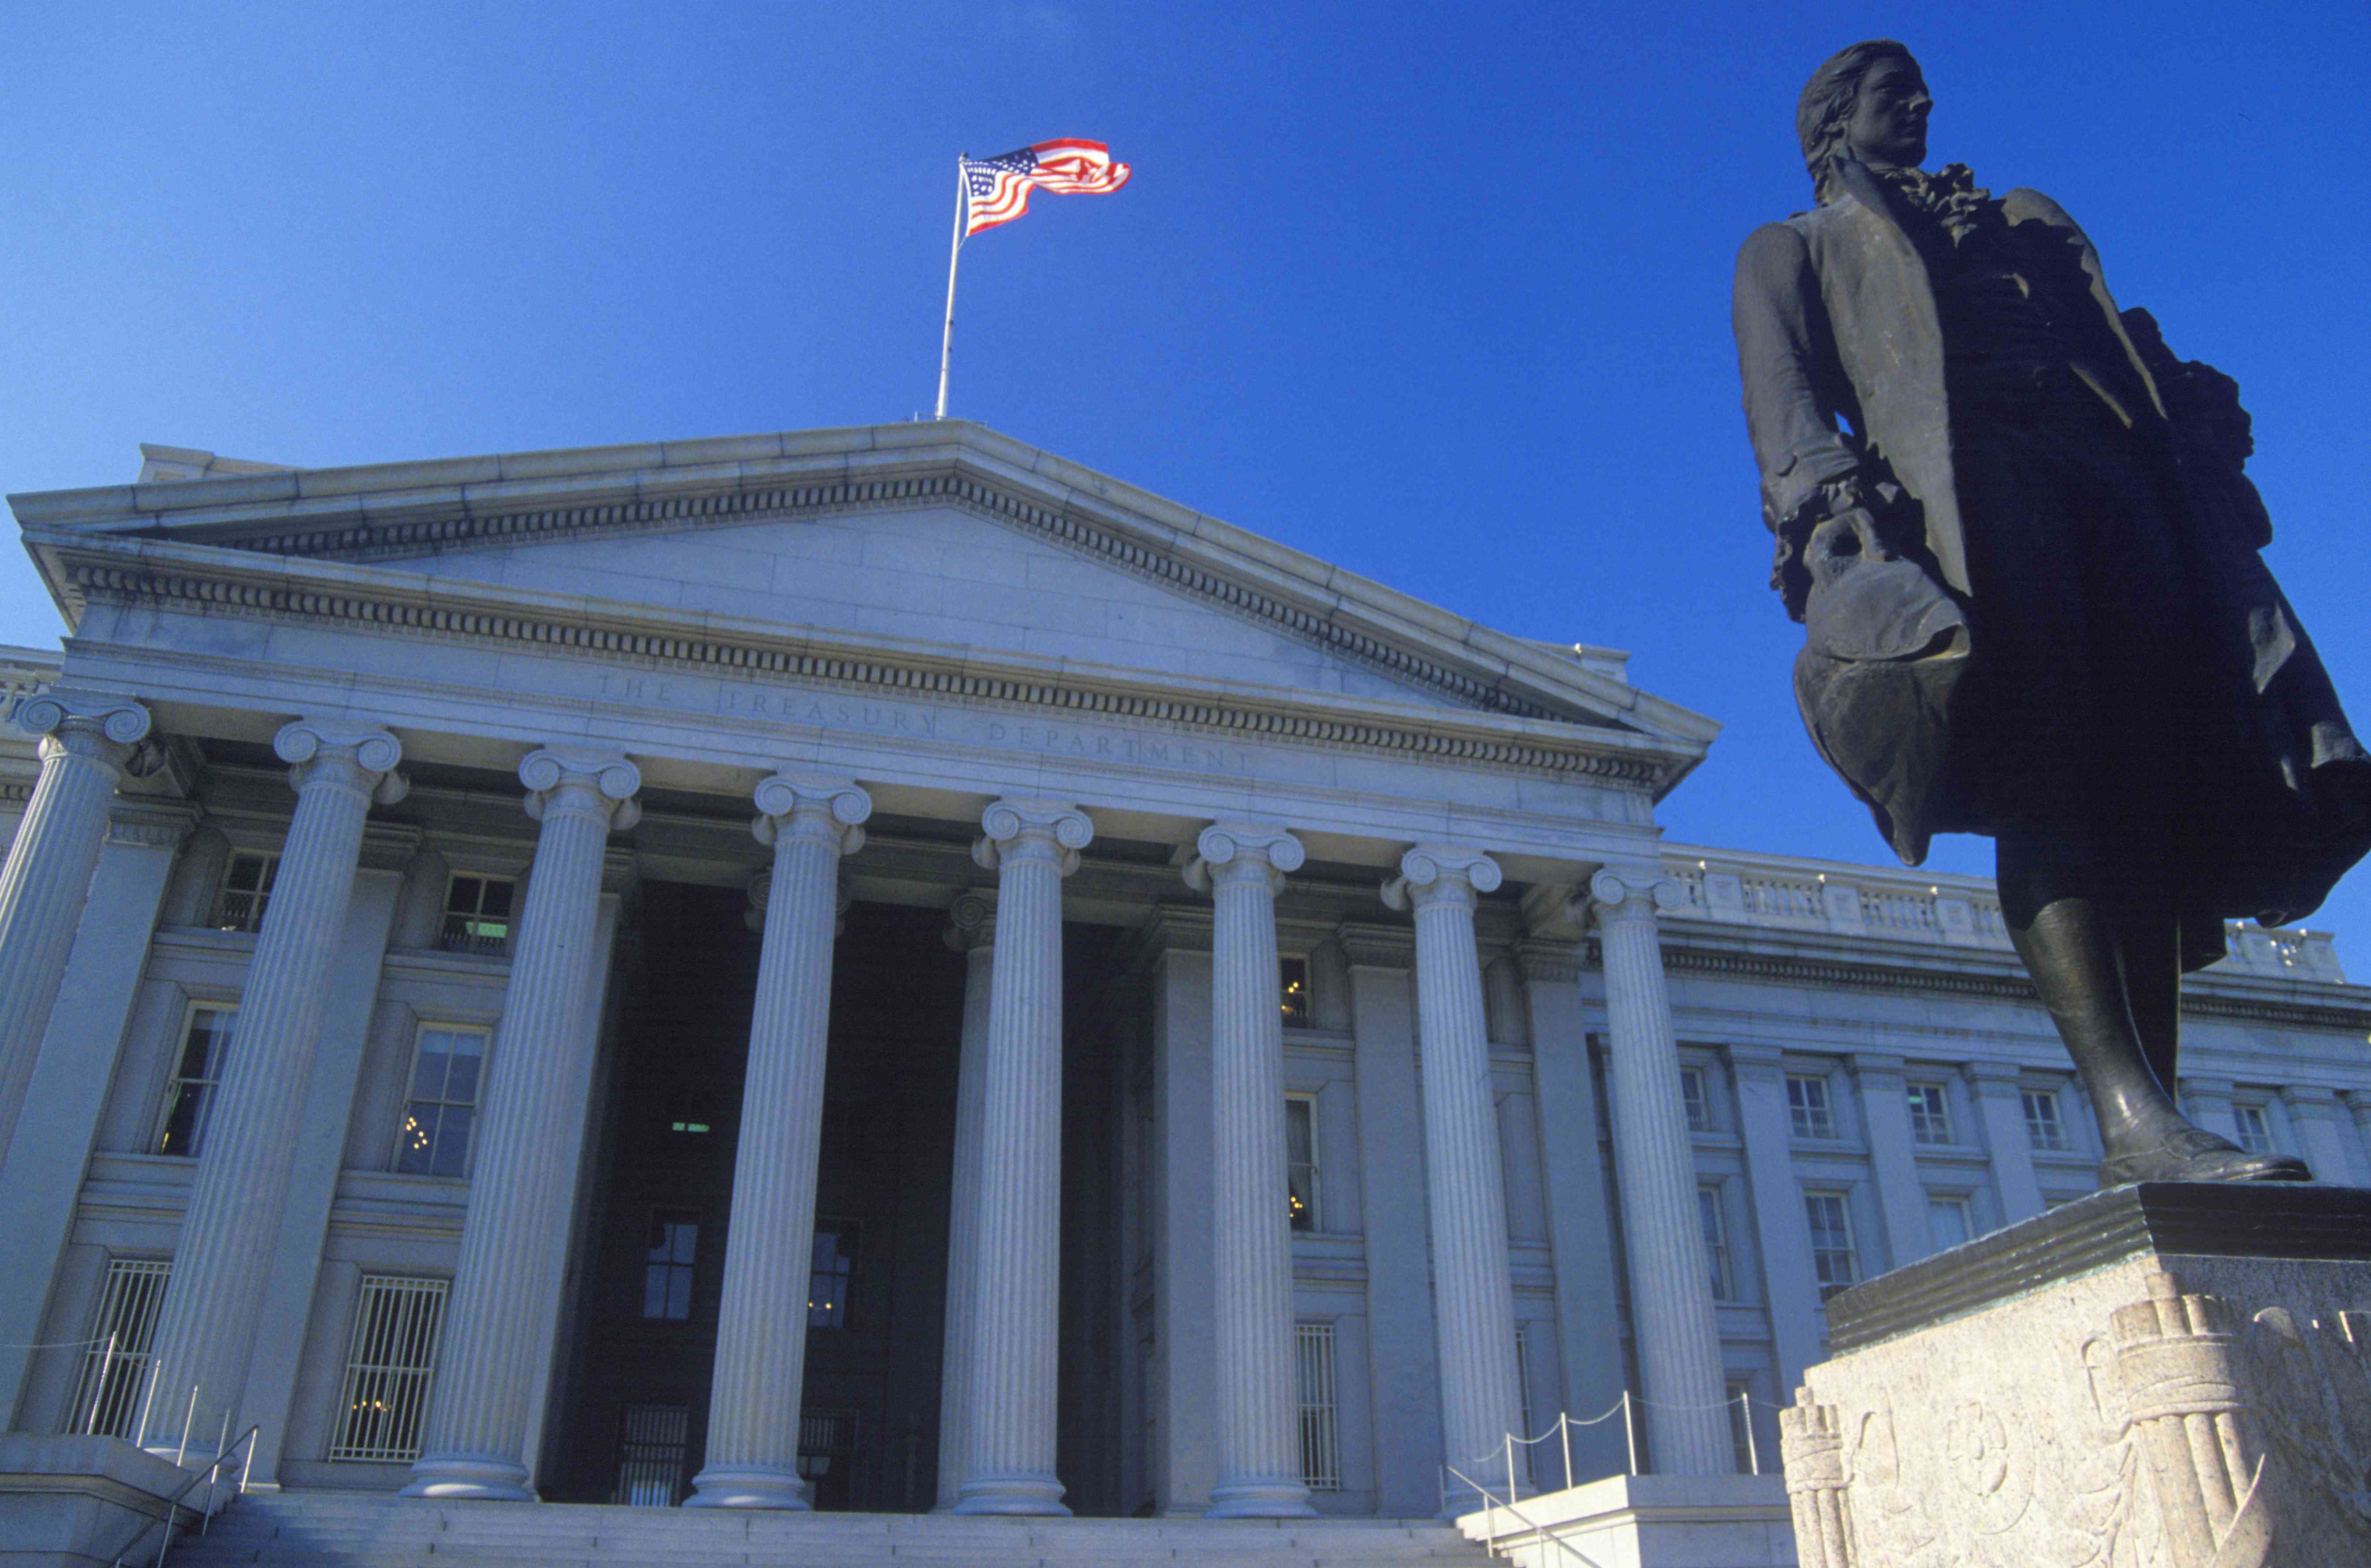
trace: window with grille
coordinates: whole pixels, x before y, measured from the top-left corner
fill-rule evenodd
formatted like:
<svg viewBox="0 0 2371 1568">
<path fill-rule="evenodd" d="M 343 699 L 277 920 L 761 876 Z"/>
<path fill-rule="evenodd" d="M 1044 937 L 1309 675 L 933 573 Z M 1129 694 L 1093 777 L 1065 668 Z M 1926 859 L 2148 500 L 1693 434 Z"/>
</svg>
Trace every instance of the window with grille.
<svg viewBox="0 0 2371 1568">
<path fill-rule="evenodd" d="M 1963 1197 L 1930 1197 L 1928 1205 L 1931 1239 L 1937 1251 L 1944 1251 L 1963 1244 L 1970 1239 L 1972 1233 L 1968 1200 Z"/>
<path fill-rule="evenodd" d="M 848 1507 L 858 1447 L 860 1412 L 852 1409 L 802 1410 L 797 1463 L 798 1473 L 809 1482 L 811 1504 L 817 1508 L 842 1509 Z"/>
<path fill-rule="evenodd" d="M 364 1274 L 345 1371 L 340 1424 L 326 1457 L 332 1461 L 411 1461 L 420 1455 L 420 1431 L 431 1389 L 447 1281 Z"/>
<path fill-rule="evenodd" d="M 2064 1151 L 2069 1147 L 2055 1093 L 2027 1090 L 2020 1094 L 2031 1145 L 2038 1151 Z"/>
<path fill-rule="evenodd" d="M 439 945 L 445 951 L 496 954 L 504 952 L 510 936 L 515 887 L 514 879 L 456 874 L 450 878 Z"/>
<path fill-rule="evenodd" d="M 1949 1145 L 1953 1140 L 1947 1090 L 1942 1084 L 1911 1084 L 1907 1090 L 1910 1117 L 1914 1142 L 1924 1145 Z"/>
<path fill-rule="evenodd" d="M 2266 1154 L 2273 1152 L 2273 1145 L 2266 1112 L 2263 1106 L 2257 1104 L 2238 1104 L 2233 1107 L 2238 1133 L 2238 1141 L 2241 1147 L 2250 1153 Z"/>
<path fill-rule="evenodd" d="M 213 924 L 222 930 L 259 932 L 275 879 L 279 854 L 237 849 L 231 855 L 217 898 Z"/>
<path fill-rule="evenodd" d="M 1692 1133 L 1702 1133 L 1711 1130 L 1711 1120 L 1707 1085 L 1704 1070 L 1699 1067 L 1683 1067 L 1681 1074 L 1681 1088 L 1687 1126 Z"/>
<path fill-rule="evenodd" d="M 109 1261 L 98 1309 L 67 1424 L 68 1431 L 132 1439 L 145 1389 L 156 1321 L 170 1273 L 170 1262 L 116 1259 Z"/>
<path fill-rule="evenodd" d="M 175 1075 L 166 1090 L 155 1147 L 159 1154 L 192 1158 L 201 1154 L 206 1124 L 221 1078 L 237 1017 L 236 1008 L 201 1004 L 191 1006 L 187 1013 Z"/>
<path fill-rule="evenodd" d="M 1708 1183 L 1697 1187 L 1697 1204 L 1706 1249 L 1713 1298 L 1718 1302 L 1733 1299 L 1733 1285 L 1720 1192 L 1718 1184 Z"/>
<path fill-rule="evenodd" d="M 1822 1302 L 1857 1282 L 1857 1266 L 1846 1195 L 1837 1192 L 1805 1192 L 1804 1204 L 1811 1239 L 1814 1266 Z"/>
<path fill-rule="evenodd" d="M 425 1022 L 419 1031 L 409 1098 L 399 1136 L 395 1168 L 399 1173 L 458 1177 L 466 1174 L 488 1038 L 486 1031 Z"/>
<path fill-rule="evenodd" d="M 1302 1481 L 1312 1491 L 1336 1491 L 1342 1487 L 1335 1365 L 1335 1326 L 1329 1322 L 1303 1322 L 1295 1324 L 1295 1339 Z"/>
<path fill-rule="evenodd" d="M 847 1327 L 859 1244 L 859 1227 L 854 1220 L 827 1218 L 818 1220 L 813 1244 L 808 1308 L 808 1327 L 837 1329 Z"/>
<path fill-rule="evenodd" d="M 1282 1020 L 1287 1027 L 1306 1028 L 1311 1023 L 1309 973 L 1306 958 L 1284 957 L 1279 962 L 1279 976 Z"/>
<path fill-rule="evenodd" d="M 699 1215 L 694 1211 L 661 1210 L 653 1213 L 646 1253 L 642 1316 L 646 1320 L 683 1320 L 689 1317 L 692 1303 L 699 1234 Z"/>
<path fill-rule="evenodd" d="M 1805 1075 L 1790 1075 L 1787 1080 L 1791 1128 L 1794 1136 L 1805 1139 L 1833 1140 L 1838 1134 L 1827 1080 L 1822 1077 Z"/>
<path fill-rule="evenodd" d="M 1285 1101 L 1285 1122 L 1288 1164 L 1288 1197 L 1290 1229 L 1299 1232 L 1314 1232 L 1320 1228 L 1315 1096 L 1291 1095 Z"/>
<path fill-rule="evenodd" d="M 627 1403 L 621 1414 L 617 1473 L 611 1502 L 630 1506 L 674 1507 L 682 1495 L 688 1428 L 688 1407 L 681 1404 Z"/>
</svg>

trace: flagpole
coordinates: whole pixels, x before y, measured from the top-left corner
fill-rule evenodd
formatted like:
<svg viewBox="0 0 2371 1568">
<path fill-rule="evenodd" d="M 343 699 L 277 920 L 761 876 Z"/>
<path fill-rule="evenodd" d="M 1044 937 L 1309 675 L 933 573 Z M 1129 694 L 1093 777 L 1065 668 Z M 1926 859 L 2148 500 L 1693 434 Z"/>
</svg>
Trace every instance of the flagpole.
<svg viewBox="0 0 2371 1568">
<path fill-rule="evenodd" d="M 947 412 L 948 380 L 954 322 L 957 261 L 963 238 L 966 208 L 964 163 L 968 156 L 959 154 L 957 197 L 950 254 L 950 264 L 942 352 L 942 361 L 934 418 L 943 420 Z"/>
</svg>

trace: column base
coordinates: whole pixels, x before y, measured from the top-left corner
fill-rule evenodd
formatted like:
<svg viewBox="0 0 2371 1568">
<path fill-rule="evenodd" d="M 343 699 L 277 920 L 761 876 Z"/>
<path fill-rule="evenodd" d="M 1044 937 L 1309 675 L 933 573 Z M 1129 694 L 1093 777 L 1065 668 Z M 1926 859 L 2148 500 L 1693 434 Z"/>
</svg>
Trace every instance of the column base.
<svg viewBox="0 0 2371 1568">
<path fill-rule="evenodd" d="M 522 1463 L 489 1455 L 441 1454 L 424 1456 L 413 1464 L 410 1482 L 399 1491 L 398 1496 L 440 1500 L 540 1501 Z"/>
<path fill-rule="evenodd" d="M 1223 1481 L 1212 1489 L 1210 1505 L 1202 1516 L 1212 1518 L 1299 1518 L 1317 1516 L 1309 1500 L 1308 1487 L 1297 1481 L 1247 1478 L 1236 1481 Z"/>
<path fill-rule="evenodd" d="M 1052 1475 L 1010 1474 L 975 1477 L 963 1482 L 953 1512 L 959 1515 L 993 1515 L 1069 1516 L 1071 1511 L 1059 1501 L 1067 1489 Z"/>
<path fill-rule="evenodd" d="M 727 1508 L 810 1511 L 806 1482 L 794 1470 L 773 1466 L 751 1465 L 706 1468 L 693 1479 L 694 1492 L 681 1505 L 687 1508 Z"/>
</svg>

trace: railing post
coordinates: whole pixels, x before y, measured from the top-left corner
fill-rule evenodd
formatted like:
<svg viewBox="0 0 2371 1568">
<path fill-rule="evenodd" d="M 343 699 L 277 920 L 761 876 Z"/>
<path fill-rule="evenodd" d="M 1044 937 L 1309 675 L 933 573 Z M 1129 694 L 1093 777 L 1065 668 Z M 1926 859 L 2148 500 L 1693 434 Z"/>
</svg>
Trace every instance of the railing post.
<svg viewBox="0 0 2371 1568">
<path fill-rule="evenodd" d="M 1639 1473 L 1637 1457 L 1636 1425 L 1632 1409 L 1632 1400 L 1630 1392 L 1626 1389 L 1622 1401 L 1628 1457 L 1628 1473 L 1635 1477 Z"/>
<path fill-rule="evenodd" d="M 1759 1476 L 1758 1447 L 1752 1424 L 1749 1393 L 1741 1388 L 1739 1397 L 1749 1452 L 1750 1473 Z"/>
<path fill-rule="evenodd" d="M 1568 1412 L 1560 1412 L 1558 1427 L 1563 1457 L 1563 1463 L 1567 1491 L 1574 1487 L 1569 1435 L 1569 1420 Z"/>
<path fill-rule="evenodd" d="M 137 1443 L 145 1442 L 148 1427 L 148 1423 L 161 1367 L 161 1364 L 152 1357 L 149 1362 L 148 1383 L 146 1393 L 141 1404 L 139 1420 L 133 1430 L 133 1440 Z"/>
<path fill-rule="evenodd" d="M 96 1434 L 98 1411 L 110 1376 L 117 1336 L 116 1332 L 110 1332 L 94 1383 L 90 1411 L 86 1423 L 86 1433 Z"/>
<path fill-rule="evenodd" d="M 193 1384 L 188 1406 L 185 1412 L 185 1419 L 175 1462 L 177 1469 L 182 1465 L 186 1457 L 190 1429 L 194 1418 L 194 1410 L 201 1386 Z"/>
<path fill-rule="evenodd" d="M 1516 1493 L 1513 1457 L 1514 1437 L 1510 1432 L 1505 1438 L 1505 1459 L 1510 1503 L 1514 1500 Z"/>
</svg>

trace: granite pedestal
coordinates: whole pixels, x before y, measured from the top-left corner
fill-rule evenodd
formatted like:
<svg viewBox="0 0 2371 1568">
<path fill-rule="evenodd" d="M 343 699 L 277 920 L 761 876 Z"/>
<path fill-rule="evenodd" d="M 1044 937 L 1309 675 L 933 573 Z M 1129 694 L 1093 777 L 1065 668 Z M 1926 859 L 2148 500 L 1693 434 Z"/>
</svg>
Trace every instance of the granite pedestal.
<svg viewBox="0 0 2371 1568">
<path fill-rule="evenodd" d="M 1843 1293 L 1829 1303 L 1833 1359 L 1812 1367 L 1781 1426 L 1801 1568 L 1963 1568 L 2007 1563 L 2089 1568 L 2260 1568 L 2371 1562 L 2371 1191 L 2311 1185 L 2139 1184 L 2097 1194 Z"/>
</svg>

